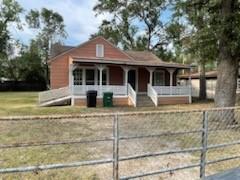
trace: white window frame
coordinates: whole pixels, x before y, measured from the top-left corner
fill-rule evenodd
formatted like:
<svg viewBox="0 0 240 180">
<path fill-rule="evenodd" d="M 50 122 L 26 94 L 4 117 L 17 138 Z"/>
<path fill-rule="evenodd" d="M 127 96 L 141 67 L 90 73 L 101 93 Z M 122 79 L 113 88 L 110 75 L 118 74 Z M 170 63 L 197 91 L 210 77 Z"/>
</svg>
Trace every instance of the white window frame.
<svg viewBox="0 0 240 180">
<path fill-rule="evenodd" d="M 163 70 L 156 70 L 153 72 L 154 78 L 154 86 L 165 86 L 166 85 L 165 78 L 165 71 Z M 162 73 L 163 77 L 163 84 L 161 85 L 155 85 L 157 84 L 156 81 L 156 73 Z"/>
<path fill-rule="evenodd" d="M 82 67 L 77 67 L 78 70 L 82 70 L 82 81 L 81 85 L 86 85 L 86 71 L 87 69 L 91 69 L 95 70 L 94 73 L 94 77 L 95 75 L 94 80 L 94 85 L 98 85 L 98 69 L 95 67 L 89 66 L 86 66 Z M 107 75 L 106 80 L 107 81 L 106 85 L 109 85 L 109 73 L 110 75 L 109 70 L 109 69 L 110 68 L 106 67 L 106 77 Z M 73 83 L 74 84 L 75 84 L 74 80 Z"/>
<path fill-rule="evenodd" d="M 83 85 L 83 69 L 78 68 L 73 71 L 77 71 L 78 72 L 74 72 L 76 73 L 72 72 L 74 73 L 73 77 L 73 85 Z"/>
<path fill-rule="evenodd" d="M 104 56 L 104 45 L 102 44 L 96 44 L 96 57 L 101 58 L 105 57 Z"/>
</svg>

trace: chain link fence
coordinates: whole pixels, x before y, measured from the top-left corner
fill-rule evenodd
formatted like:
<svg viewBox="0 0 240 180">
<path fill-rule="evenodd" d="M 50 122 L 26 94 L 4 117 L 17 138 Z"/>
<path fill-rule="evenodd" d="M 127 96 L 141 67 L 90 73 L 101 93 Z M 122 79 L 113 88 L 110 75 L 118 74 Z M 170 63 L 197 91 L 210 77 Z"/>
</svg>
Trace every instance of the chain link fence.
<svg viewBox="0 0 240 180">
<path fill-rule="evenodd" d="M 171 111 L 165 112 L 161 111 L 143 112 L 94 114 L 74 116 L 50 116 L 28 117 L 0 118 L 0 176 L 4 179 L 39 179 L 43 178 L 54 179 L 150 179 L 199 179 L 240 165 L 240 108 L 231 108 L 185 111 Z"/>
</svg>

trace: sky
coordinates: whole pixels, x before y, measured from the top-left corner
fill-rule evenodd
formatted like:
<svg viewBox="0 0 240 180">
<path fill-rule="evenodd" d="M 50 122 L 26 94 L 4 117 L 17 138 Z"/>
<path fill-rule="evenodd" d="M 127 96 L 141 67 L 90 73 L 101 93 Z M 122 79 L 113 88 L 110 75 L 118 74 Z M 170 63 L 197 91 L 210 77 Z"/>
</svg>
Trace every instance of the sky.
<svg viewBox="0 0 240 180">
<path fill-rule="evenodd" d="M 44 7 L 50 9 L 57 12 L 63 16 L 66 27 L 66 31 L 68 35 L 66 39 L 62 42 L 67 45 L 75 46 L 83 42 L 88 40 L 91 34 L 97 32 L 99 26 L 103 20 L 109 18 L 109 14 L 103 14 L 96 16 L 96 14 L 93 10 L 93 8 L 96 4 L 98 0 L 17 0 L 21 6 L 25 9 L 24 13 L 20 16 L 23 21 L 25 16 L 30 9 L 37 9 L 39 10 Z M 11 25 L 10 28 L 11 34 L 23 44 L 28 44 L 30 40 L 34 38 L 37 33 L 36 30 L 29 29 L 26 24 L 23 26 L 23 30 L 18 30 L 15 25 Z M 167 21 L 171 15 L 170 11 L 167 11 L 162 15 L 163 21 Z"/>
<path fill-rule="evenodd" d="M 63 16 L 66 27 L 66 31 L 68 36 L 64 41 L 65 44 L 72 45 L 77 45 L 89 39 L 90 35 L 97 32 L 98 26 L 101 24 L 102 20 L 107 18 L 107 14 L 103 15 L 95 16 L 95 12 L 93 10 L 94 5 L 97 3 L 97 0 L 17 0 L 21 6 L 25 9 L 24 13 L 21 15 L 21 19 L 24 20 L 24 17 L 30 9 L 40 9 L 44 7 L 52 10 L 57 12 Z M 24 44 L 28 44 L 30 39 L 35 37 L 36 33 L 33 29 L 29 29 L 26 24 L 23 27 L 23 31 L 18 29 L 13 25 L 10 26 L 10 30 L 13 36 L 18 39 Z"/>
</svg>

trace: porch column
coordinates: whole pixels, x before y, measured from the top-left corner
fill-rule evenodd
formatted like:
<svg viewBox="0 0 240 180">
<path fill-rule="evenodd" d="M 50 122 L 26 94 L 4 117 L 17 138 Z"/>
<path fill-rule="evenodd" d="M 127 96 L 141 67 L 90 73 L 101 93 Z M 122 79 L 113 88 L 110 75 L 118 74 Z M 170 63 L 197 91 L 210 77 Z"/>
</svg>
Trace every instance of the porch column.
<svg viewBox="0 0 240 180">
<path fill-rule="evenodd" d="M 102 95 L 102 73 L 103 75 L 102 71 L 106 68 L 105 67 L 104 65 L 97 65 L 97 67 L 100 73 L 99 74 L 99 79 L 100 93 L 101 97 Z"/>
<path fill-rule="evenodd" d="M 167 71 L 169 72 L 170 76 L 170 95 L 172 95 L 172 91 L 173 81 L 173 73 L 174 73 L 176 69 L 168 68 Z"/>
<path fill-rule="evenodd" d="M 73 72 L 74 68 L 73 64 L 69 64 L 69 88 L 71 99 L 71 106 L 75 105 L 74 104 L 74 81 Z"/>
<path fill-rule="evenodd" d="M 155 69 L 156 68 L 147 68 L 147 70 L 148 70 L 150 74 L 149 79 L 149 83 L 152 87 L 153 83 L 153 73 Z"/>
<path fill-rule="evenodd" d="M 191 105 L 192 101 L 192 89 L 191 76 L 192 68 L 190 65 L 189 74 L 189 84 L 188 82 L 189 88 L 189 102 Z"/>
<path fill-rule="evenodd" d="M 122 68 L 124 71 L 124 84 L 126 88 L 126 95 L 128 93 L 127 91 L 128 87 L 127 89 L 128 83 L 128 73 L 130 69 L 130 67 L 126 66 L 122 66 Z"/>
</svg>

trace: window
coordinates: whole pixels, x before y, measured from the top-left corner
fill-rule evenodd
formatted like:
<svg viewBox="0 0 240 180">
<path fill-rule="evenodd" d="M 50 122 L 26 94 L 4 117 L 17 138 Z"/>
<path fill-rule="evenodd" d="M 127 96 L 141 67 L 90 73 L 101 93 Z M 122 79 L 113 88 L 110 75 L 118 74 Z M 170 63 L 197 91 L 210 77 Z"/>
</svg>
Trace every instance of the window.
<svg viewBox="0 0 240 180">
<path fill-rule="evenodd" d="M 82 85 L 83 82 L 81 81 L 83 80 L 82 76 L 83 72 L 82 69 L 76 69 L 73 71 L 74 81 L 74 85 Z"/>
<path fill-rule="evenodd" d="M 94 85 L 95 71 L 94 69 L 86 69 L 86 85 Z"/>
<path fill-rule="evenodd" d="M 102 44 L 97 44 L 96 47 L 96 57 L 98 57 L 103 58 L 104 56 L 104 45 Z"/>
<path fill-rule="evenodd" d="M 107 71 L 105 68 L 102 72 L 102 85 L 107 85 Z M 98 85 L 100 85 L 100 72 L 98 69 Z"/>
<path fill-rule="evenodd" d="M 165 72 L 161 70 L 157 70 L 155 71 L 154 72 L 154 86 L 164 86 L 165 84 Z"/>
</svg>

